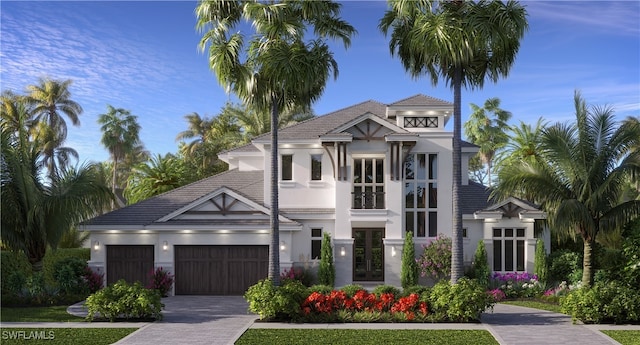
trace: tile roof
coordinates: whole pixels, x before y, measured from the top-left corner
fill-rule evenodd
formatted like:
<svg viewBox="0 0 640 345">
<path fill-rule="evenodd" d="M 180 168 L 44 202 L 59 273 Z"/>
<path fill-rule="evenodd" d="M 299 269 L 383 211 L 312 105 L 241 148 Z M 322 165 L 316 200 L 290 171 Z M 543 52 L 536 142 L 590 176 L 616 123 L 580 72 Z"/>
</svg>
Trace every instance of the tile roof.
<svg viewBox="0 0 640 345">
<path fill-rule="evenodd" d="M 443 100 L 421 94 L 415 95 L 396 102 L 389 104 L 389 106 L 453 106 L 453 103 L 448 102 Z"/>
<path fill-rule="evenodd" d="M 226 187 L 233 190 L 259 204 L 263 205 L 264 196 L 263 182 L 264 176 L 262 171 L 240 171 L 233 169 L 178 188 L 140 202 L 91 219 L 82 224 L 89 226 L 100 225 L 116 226 L 123 225 L 143 226 L 152 224 L 159 219 L 173 212 L 222 187 Z"/>
<path fill-rule="evenodd" d="M 462 214 L 474 214 L 474 212 L 487 208 L 490 204 L 489 200 L 490 192 L 489 188 L 479 183 L 473 181 L 469 181 L 470 184 L 461 186 L 462 200 L 462 204 L 461 208 Z"/>
</svg>

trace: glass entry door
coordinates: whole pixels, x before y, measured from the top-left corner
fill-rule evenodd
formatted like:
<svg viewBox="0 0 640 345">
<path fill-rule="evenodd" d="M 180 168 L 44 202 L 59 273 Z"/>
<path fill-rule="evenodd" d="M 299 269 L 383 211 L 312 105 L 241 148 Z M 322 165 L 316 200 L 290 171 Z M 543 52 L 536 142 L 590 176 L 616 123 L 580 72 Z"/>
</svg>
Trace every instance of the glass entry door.
<svg viewBox="0 0 640 345">
<path fill-rule="evenodd" d="M 353 229 L 354 245 L 354 260 L 353 281 L 384 281 L 384 246 L 383 242 L 384 234 L 384 228 L 378 228 L 376 229 Z"/>
</svg>

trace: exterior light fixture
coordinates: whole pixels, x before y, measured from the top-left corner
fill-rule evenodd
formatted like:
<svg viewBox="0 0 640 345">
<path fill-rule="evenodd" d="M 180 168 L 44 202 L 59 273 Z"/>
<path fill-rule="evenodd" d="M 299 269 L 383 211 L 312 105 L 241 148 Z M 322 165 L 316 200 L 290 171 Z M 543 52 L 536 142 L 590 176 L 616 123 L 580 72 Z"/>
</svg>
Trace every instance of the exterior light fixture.
<svg viewBox="0 0 640 345">
<path fill-rule="evenodd" d="M 342 246 L 340 250 L 340 255 L 342 256 L 346 256 L 346 251 L 344 246 Z"/>
<path fill-rule="evenodd" d="M 100 245 L 99 241 L 95 241 L 94 244 L 93 248 L 95 249 L 93 250 L 97 250 L 96 251 L 100 249 Z"/>
<path fill-rule="evenodd" d="M 162 249 L 165 251 L 169 250 L 168 249 L 168 243 L 169 242 L 165 241 L 163 243 Z"/>
<path fill-rule="evenodd" d="M 285 251 L 286 249 L 286 243 L 285 241 L 281 241 L 280 244 L 280 249 L 281 251 Z"/>
<path fill-rule="evenodd" d="M 394 246 L 392 246 L 391 249 L 391 254 L 394 258 L 395 257 L 397 253 L 396 251 L 396 247 Z"/>
</svg>

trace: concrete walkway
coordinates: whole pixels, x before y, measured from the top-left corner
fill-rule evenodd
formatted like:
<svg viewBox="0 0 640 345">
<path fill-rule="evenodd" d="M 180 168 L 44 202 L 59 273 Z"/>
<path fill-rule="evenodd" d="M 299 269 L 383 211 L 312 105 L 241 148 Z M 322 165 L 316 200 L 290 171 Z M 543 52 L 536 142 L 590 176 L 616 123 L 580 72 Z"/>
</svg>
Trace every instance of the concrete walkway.
<svg viewBox="0 0 640 345">
<path fill-rule="evenodd" d="M 150 323 L 104 322 L 24 323 L 2 323 L 1 327 L 39 328 L 74 327 L 100 328 L 115 327 L 133 327 L 139 329 L 116 343 L 120 345 L 165 344 L 233 344 L 249 328 L 355 329 L 423 329 L 488 330 L 501 345 L 554 344 L 604 345 L 619 344 L 598 330 L 604 329 L 625 330 L 640 330 L 640 325 L 628 326 L 606 325 L 588 325 L 572 324 L 570 316 L 534 309 L 502 304 L 495 305 L 494 310 L 483 314 L 481 323 L 462 324 L 384 323 L 307 324 L 256 322 L 258 316 L 248 313 L 248 303 L 241 296 L 175 296 L 162 299 L 165 306 L 162 321 Z M 79 305 L 69 307 L 69 312 L 81 316 L 86 315 L 86 309 Z"/>
</svg>

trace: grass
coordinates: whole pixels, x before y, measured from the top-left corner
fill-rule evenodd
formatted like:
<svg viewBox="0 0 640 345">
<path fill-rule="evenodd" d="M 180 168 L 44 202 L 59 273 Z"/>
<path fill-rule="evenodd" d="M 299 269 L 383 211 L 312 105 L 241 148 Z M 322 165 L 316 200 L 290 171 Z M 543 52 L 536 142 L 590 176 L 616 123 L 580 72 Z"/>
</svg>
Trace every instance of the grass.
<svg viewBox="0 0 640 345">
<path fill-rule="evenodd" d="M 623 345 L 640 345 L 640 330 L 602 330 L 601 332 L 612 338 L 617 341 Z"/>
<path fill-rule="evenodd" d="M 544 310 L 558 313 L 562 313 L 561 308 L 558 304 L 549 303 L 535 300 L 513 300 L 511 301 L 505 301 L 499 302 L 506 304 L 519 306 L 531 308 Z"/>
<path fill-rule="evenodd" d="M 49 307 L 4 307 L 0 309 L 0 321 L 3 322 L 80 322 L 84 321 L 84 318 L 74 316 L 67 313 L 67 306 L 51 306 Z"/>
<path fill-rule="evenodd" d="M 249 329 L 234 344 L 239 345 L 264 344 L 283 344 L 292 345 L 299 344 L 304 345 L 316 343 L 321 339 L 321 343 L 337 345 L 392 344 L 416 345 L 421 344 L 468 344 L 481 345 L 498 343 L 488 331 L 478 330 L 396 330 L 344 329 Z"/>
<path fill-rule="evenodd" d="M 3 345 L 18 344 L 26 344 L 35 345 L 39 344 L 54 345 L 65 345 L 69 344 L 80 345 L 102 345 L 111 344 L 123 338 L 138 328 L 2 328 L 0 334 L 0 338 Z"/>
</svg>

